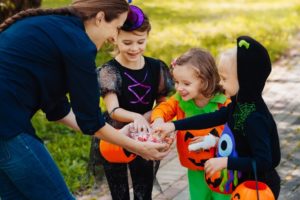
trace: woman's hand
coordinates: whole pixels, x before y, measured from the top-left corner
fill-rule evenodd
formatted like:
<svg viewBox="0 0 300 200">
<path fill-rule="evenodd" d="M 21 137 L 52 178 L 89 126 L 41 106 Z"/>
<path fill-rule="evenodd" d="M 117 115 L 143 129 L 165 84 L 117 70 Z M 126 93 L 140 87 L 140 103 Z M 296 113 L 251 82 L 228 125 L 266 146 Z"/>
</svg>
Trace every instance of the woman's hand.
<svg viewBox="0 0 300 200">
<path fill-rule="evenodd" d="M 138 147 L 135 153 L 147 160 L 162 160 L 170 151 L 169 145 L 167 144 L 156 143 L 150 142 L 139 142 L 139 145 L 142 147 Z"/>
<path fill-rule="evenodd" d="M 130 123 L 124 126 L 120 129 L 118 131 L 119 133 L 127 136 L 131 136 L 129 135 L 133 132 L 137 132 L 137 129 L 135 128 L 133 123 Z"/>
<path fill-rule="evenodd" d="M 217 171 L 221 171 L 222 169 L 227 168 L 228 157 L 221 157 L 217 158 L 212 158 L 206 161 L 204 167 L 205 172 L 208 178 L 209 177 L 210 177 L 214 175 Z"/>
</svg>

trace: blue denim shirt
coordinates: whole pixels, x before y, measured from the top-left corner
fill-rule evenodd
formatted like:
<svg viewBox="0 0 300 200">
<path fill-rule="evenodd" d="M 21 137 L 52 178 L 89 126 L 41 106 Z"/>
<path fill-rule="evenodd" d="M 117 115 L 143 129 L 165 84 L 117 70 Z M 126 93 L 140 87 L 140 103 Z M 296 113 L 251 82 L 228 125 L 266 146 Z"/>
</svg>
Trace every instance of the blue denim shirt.
<svg viewBox="0 0 300 200">
<path fill-rule="evenodd" d="M 91 135 L 105 125 L 99 106 L 99 92 L 95 67 L 95 59 L 97 51 L 96 47 L 86 33 L 82 22 L 78 17 L 72 16 L 47 15 L 43 16 L 28 17 L 16 22 L 2 32 L 0 32 L 0 137 L 7 138 L 14 136 L 24 131 L 34 134 L 34 130 L 31 124 L 31 118 L 40 109 L 45 112 L 48 120 L 53 121 L 61 119 L 69 112 L 71 107 L 75 114 L 77 122 L 83 133 Z M 66 96 L 67 92 L 69 94 L 70 102 Z"/>
</svg>

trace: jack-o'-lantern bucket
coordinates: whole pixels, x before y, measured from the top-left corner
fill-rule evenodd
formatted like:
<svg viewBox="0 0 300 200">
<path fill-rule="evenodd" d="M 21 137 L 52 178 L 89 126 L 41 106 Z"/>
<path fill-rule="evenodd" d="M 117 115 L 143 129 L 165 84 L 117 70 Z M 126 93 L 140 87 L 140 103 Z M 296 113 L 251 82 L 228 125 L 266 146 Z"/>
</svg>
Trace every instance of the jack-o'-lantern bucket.
<svg viewBox="0 0 300 200">
<path fill-rule="evenodd" d="M 234 190 L 234 191 L 231 196 L 231 200 L 256 200 L 258 199 L 257 194 L 257 192 L 258 190 L 259 200 L 275 200 L 275 198 L 270 188 L 264 183 L 258 181 L 256 184 L 256 181 L 246 181 L 242 183 Z M 257 183 L 257 187 L 256 185 Z"/>
</svg>

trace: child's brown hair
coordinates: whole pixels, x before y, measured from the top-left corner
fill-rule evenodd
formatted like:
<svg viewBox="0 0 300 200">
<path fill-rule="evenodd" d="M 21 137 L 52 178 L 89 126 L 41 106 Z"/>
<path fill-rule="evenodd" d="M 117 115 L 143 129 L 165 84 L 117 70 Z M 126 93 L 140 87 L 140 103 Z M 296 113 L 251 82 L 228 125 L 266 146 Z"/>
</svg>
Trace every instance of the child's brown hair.
<svg viewBox="0 0 300 200">
<path fill-rule="evenodd" d="M 214 58 L 213 57 L 209 52 L 203 49 L 199 48 L 193 48 L 188 51 L 176 59 L 175 63 L 173 63 L 174 66 L 178 65 L 178 66 L 190 64 L 194 69 L 198 76 L 203 82 L 203 87 L 201 91 L 202 95 L 208 98 L 209 98 L 213 96 L 217 93 L 222 93 L 223 89 L 221 85 L 220 84 L 220 79 Z"/>
</svg>

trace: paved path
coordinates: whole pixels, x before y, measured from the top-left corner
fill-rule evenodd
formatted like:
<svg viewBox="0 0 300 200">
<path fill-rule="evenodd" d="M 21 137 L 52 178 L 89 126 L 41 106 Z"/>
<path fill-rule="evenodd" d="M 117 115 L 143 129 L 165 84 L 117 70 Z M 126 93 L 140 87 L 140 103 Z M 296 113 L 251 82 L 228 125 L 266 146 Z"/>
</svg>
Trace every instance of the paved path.
<svg viewBox="0 0 300 200">
<path fill-rule="evenodd" d="M 263 95 L 276 120 L 280 137 L 282 156 L 281 163 L 277 169 L 282 179 L 282 185 L 279 200 L 283 200 L 287 199 L 292 200 L 300 199 L 300 34 L 298 34 L 295 39 L 292 47 L 278 62 L 273 65 L 273 69 L 265 88 Z M 153 200 L 189 200 L 189 194 L 186 173 L 186 169 L 180 166 L 175 148 L 162 162 L 157 177 L 160 184 L 164 192 L 161 195 L 154 187 L 153 196 Z M 107 188 L 104 182 L 101 186 L 102 191 L 99 195 L 99 191 L 88 196 L 78 198 L 78 200 L 90 200 L 92 199 L 107 200 L 111 199 Z"/>
</svg>

